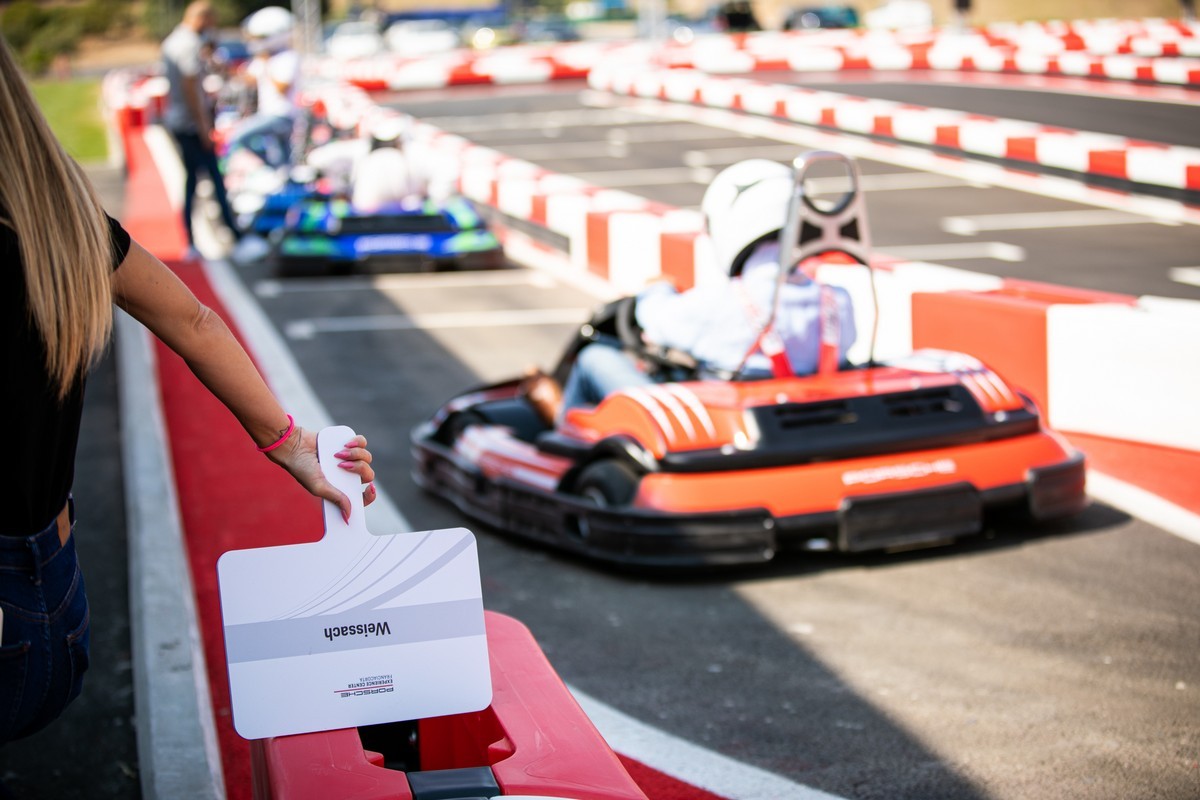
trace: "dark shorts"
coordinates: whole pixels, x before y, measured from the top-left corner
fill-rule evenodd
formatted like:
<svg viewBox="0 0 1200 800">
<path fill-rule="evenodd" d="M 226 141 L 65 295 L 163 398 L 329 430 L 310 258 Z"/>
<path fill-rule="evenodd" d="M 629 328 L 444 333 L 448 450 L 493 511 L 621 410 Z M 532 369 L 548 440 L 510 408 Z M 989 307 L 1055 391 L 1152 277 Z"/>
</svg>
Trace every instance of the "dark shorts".
<svg viewBox="0 0 1200 800">
<path fill-rule="evenodd" d="M 89 612 L 83 578 L 78 564 L 73 535 L 60 546 L 57 525 L 53 523 L 44 531 L 29 537 L 0 536 L 0 609 L 4 613 L 0 638 L 0 743 L 29 735 L 48 725 L 79 695 L 89 660 Z"/>
</svg>

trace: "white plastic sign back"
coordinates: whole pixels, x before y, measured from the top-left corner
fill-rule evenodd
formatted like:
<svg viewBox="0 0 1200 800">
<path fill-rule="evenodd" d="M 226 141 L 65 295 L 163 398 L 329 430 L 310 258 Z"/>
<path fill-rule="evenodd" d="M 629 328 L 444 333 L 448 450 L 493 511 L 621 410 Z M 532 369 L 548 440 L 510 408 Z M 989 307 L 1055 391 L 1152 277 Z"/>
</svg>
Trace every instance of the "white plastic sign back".
<svg viewBox="0 0 1200 800">
<path fill-rule="evenodd" d="M 253 739 L 477 711 L 489 706 L 492 693 L 475 536 L 463 528 L 375 536 L 367 530 L 359 476 L 338 468 L 335 456 L 355 434 L 348 426 L 322 429 L 318 437 L 318 454 L 325 477 L 351 498 L 353 509 L 348 525 L 335 504 L 324 501 L 325 536 L 318 542 L 226 552 L 218 561 L 218 577 L 235 730 L 244 738 Z"/>
</svg>

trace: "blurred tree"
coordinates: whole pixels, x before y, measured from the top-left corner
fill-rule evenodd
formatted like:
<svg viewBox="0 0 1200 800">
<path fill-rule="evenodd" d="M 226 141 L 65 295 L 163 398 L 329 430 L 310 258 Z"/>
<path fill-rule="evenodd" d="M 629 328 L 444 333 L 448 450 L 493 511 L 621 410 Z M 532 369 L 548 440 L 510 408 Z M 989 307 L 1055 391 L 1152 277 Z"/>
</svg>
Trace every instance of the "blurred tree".
<svg viewBox="0 0 1200 800">
<path fill-rule="evenodd" d="M 50 14 L 32 0 L 19 0 L 10 5 L 0 17 L 0 30 L 16 53 L 20 55 L 49 19 Z"/>
<path fill-rule="evenodd" d="M 34 74 L 44 74 L 57 57 L 73 53 L 76 49 L 83 32 L 83 21 L 77 16 L 54 14 L 53 23 L 40 27 L 21 52 L 21 57 L 24 67 Z"/>
<path fill-rule="evenodd" d="M 146 0 L 142 10 L 142 21 L 149 32 L 158 39 L 165 38 L 180 21 L 186 6 L 190 0 Z M 217 13 L 218 26 L 222 28 L 237 27 L 248 15 L 261 8 L 274 5 L 290 8 L 290 0 L 278 0 L 274 2 L 267 0 L 210 0 Z"/>
<path fill-rule="evenodd" d="M 18 0 L 9 5 L 0 16 L 0 29 L 26 69 L 35 74 L 40 74 L 59 57 L 73 53 L 83 36 L 100 36 L 127 29 L 132 21 L 128 2 L 121 0 L 85 0 L 69 3 L 53 4 L 39 3 L 32 0 Z"/>
</svg>

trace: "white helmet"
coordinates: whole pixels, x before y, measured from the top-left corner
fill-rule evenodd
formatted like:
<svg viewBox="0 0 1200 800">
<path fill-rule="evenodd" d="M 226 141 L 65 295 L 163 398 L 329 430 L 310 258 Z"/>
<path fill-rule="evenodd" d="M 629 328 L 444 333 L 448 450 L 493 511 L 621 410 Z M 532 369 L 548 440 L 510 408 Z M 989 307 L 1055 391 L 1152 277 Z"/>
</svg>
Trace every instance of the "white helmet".
<svg viewBox="0 0 1200 800">
<path fill-rule="evenodd" d="M 764 159 L 751 159 L 731 165 L 716 175 L 705 193 L 701 206 L 706 226 L 716 254 L 718 266 L 731 276 L 739 274 L 746 259 L 755 245 L 765 238 L 778 234 L 784 226 L 788 204 L 793 190 L 793 170 L 785 165 Z"/>
<path fill-rule="evenodd" d="M 242 26 L 244 34 L 251 40 L 251 49 L 264 49 L 272 52 L 285 49 L 290 45 L 290 39 L 294 24 L 294 18 L 290 10 L 277 6 L 269 6 L 256 11 L 245 19 Z"/>
<path fill-rule="evenodd" d="M 388 114 L 380 117 L 369 124 L 368 131 L 372 147 L 381 147 L 388 146 L 400 148 L 404 145 L 408 137 L 409 124 L 407 119 L 398 115 Z"/>
</svg>

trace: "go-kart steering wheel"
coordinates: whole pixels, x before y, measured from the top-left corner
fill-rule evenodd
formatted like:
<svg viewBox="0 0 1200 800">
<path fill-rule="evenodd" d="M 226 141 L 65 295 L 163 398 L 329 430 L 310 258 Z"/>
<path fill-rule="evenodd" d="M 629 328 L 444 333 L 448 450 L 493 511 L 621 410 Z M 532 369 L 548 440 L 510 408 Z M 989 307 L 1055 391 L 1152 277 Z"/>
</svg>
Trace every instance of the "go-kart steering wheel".
<svg viewBox="0 0 1200 800">
<path fill-rule="evenodd" d="M 646 349 L 646 345 L 643 339 L 641 328 L 636 319 L 636 296 L 629 296 L 616 301 L 614 320 L 619 340 L 623 347 L 642 354 Z"/>
<path fill-rule="evenodd" d="M 671 348 L 647 342 L 642 334 L 642 329 L 636 318 L 636 296 L 630 296 L 617 301 L 614 322 L 621 345 L 655 368 L 673 371 L 683 370 L 688 373 L 694 373 L 698 366 L 694 358 L 687 353 Z"/>
</svg>

